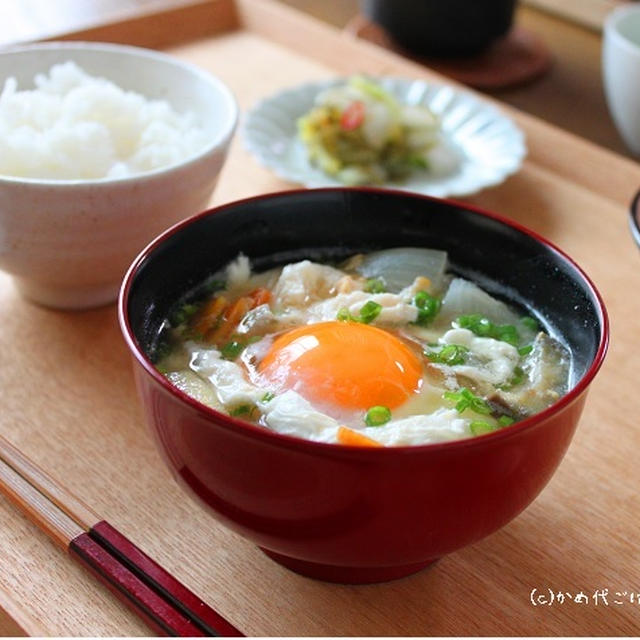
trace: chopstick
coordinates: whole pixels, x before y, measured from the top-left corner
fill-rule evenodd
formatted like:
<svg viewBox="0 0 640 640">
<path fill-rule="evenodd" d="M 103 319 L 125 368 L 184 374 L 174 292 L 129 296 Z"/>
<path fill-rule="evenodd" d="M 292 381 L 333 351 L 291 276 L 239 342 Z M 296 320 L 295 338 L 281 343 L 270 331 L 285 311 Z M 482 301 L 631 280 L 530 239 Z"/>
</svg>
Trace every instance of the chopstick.
<svg viewBox="0 0 640 640">
<path fill-rule="evenodd" d="M 112 526 L 76 497 L 71 494 L 4 438 L 0 435 L 0 491 L 56 543 L 102 582 L 122 601 L 136 612 L 156 634 L 187 637 L 218 636 L 240 637 L 244 635 Z"/>
</svg>

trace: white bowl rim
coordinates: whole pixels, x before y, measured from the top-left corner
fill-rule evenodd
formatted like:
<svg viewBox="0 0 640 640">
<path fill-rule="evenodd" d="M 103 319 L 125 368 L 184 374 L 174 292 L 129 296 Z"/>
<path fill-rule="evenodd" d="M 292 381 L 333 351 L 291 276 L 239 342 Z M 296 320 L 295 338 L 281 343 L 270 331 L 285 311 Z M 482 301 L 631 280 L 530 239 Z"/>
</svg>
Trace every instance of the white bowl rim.
<svg viewBox="0 0 640 640">
<path fill-rule="evenodd" d="M 628 51 L 637 55 L 640 50 L 640 43 L 635 42 L 625 35 L 620 30 L 620 24 L 630 16 L 640 15 L 640 5 L 632 4 L 619 6 L 614 9 L 606 16 L 603 27 L 603 31 L 610 39 L 614 40 Z"/>
<path fill-rule="evenodd" d="M 198 152 L 185 160 L 152 170 L 116 178 L 76 179 L 44 179 L 0 174 L 0 185 L 19 184 L 39 186 L 50 188 L 59 187 L 63 188 L 85 186 L 93 188 L 103 185 L 123 184 L 146 179 L 152 179 L 186 168 L 223 147 L 232 137 L 239 121 L 239 108 L 235 97 L 230 88 L 216 76 L 193 64 L 163 52 L 143 47 L 113 43 L 93 41 L 49 41 L 47 42 L 26 44 L 9 47 L 0 51 L 0 57 L 9 54 L 42 50 L 87 50 L 111 53 L 121 53 L 163 62 L 184 70 L 215 88 L 221 95 L 229 113 L 229 117 L 225 127 Z"/>
</svg>

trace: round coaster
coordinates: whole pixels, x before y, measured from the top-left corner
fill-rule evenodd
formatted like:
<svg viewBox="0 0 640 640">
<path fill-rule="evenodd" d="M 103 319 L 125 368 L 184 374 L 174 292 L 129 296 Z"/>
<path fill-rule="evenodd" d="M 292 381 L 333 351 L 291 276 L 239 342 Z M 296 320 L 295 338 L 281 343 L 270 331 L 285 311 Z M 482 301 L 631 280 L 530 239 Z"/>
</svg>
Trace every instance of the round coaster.
<svg viewBox="0 0 640 640">
<path fill-rule="evenodd" d="M 471 57 L 453 58 L 435 58 L 413 54 L 394 42 L 384 29 L 361 15 L 357 15 L 344 27 L 348 33 L 403 55 L 459 82 L 478 89 L 492 90 L 512 87 L 532 81 L 547 72 L 552 63 L 551 53 L 541 40 L 533 33 L 516 25 L 503 37 L 497 40 L 482 52 Z"/>
</svg>

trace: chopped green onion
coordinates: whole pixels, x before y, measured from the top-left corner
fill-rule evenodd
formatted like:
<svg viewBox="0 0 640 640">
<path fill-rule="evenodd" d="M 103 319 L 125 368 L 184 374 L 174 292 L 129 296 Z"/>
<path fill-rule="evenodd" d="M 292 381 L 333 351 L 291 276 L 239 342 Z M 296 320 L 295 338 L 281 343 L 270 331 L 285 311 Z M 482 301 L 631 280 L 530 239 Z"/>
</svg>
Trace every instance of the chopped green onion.
<svg viewBox="0 0 640 640">
<path fill-rule="evenodd" d="M 417 154 L 413 154 L 407 158 L 407 163 L 411 168 L 420 169 L 429 169 L 429 163 L 425 157 Z"/>
<path fill-rule="evenodd" d="M 490 322 L 488 318 L 484 317 L 479 314 L 471 314 L 460 316 L 456 319 L 456 323 L 462 328 L 470 330 L 476 335 L 482 337 L 490 337 L 493 330 L 494 325 Z"/>
<path fill-rule="evenodd" d="M 530 316 L 525 316 L 520 318 L 520 322 L 524 327 L 536 333 L 539 329 L 539 325 L 538 321 L 534 318 Z"/>
<path fill-rule="evenodd" d="M 172 349 L 172 344 L 167 340 L 162 340 L 157 343 L 153 352 L 153 360 L 154 364 L 159 362 L 171 353 Z"/>
<path fill-rule="evenodd" d="M 221 347 L 220 352 L 223 358 L 227 360 L 233 360 L 239 356 L 246 347 L 245 343 L 235 340 L 231 340 Z"/>
<path fill-rule="evenodd" d="M 506 342 L 514 346 L 518 346 L 519 336 L 516 327 L 512 325 L 496 325 L 487 318 L 479 314 L 470 314 L 457 317 L 455 322 L 461 327 L 469 330 L 479 337 L 487 337 Z"/>
<path fill-rule="evenodd" d="M 470 430 L 473 435 L 479 435 L 491 432 L 496 430 L 498 426 L 493 425 L 488 422 L 481 420 L 475 420 L 470 423 Z"/>
<path fill-rule="evenodd" d="M 367 324 L 371 323 L 380 313 L 383 307 L 380 304 L 370 300 L 364 304 L 359 313 L 360 317 L 360 322 Z"/>
<path fill-rule="evenodd" d="M 455 392 L 448 391 L 443 393 L 443 398 L 450 400 L 456 403 L 455 408 L 459 413 L 463 413 L 465 410 L 470 409 L 477 413 L 485 415 L 491 414 L 491 409 L 485 400 L 475 395 L 465 387 L 462 387 L 459 391 Z"/>
<path fill-rule="evenodd" d="M 524 370 L 520 367 L 514 367 L 514 374 L 510 382 L 511 386 L 515 386 L 519 384 L 524 380 L 525 376 Z"/>
<path fill-rule="evenodd" d="M 368 278 L 364 286 L 364 290 L 365 292 L 374 294 L 386 292 L 386 287 L 384 281 L 380 278 Z"/>
<path fill-rule="evenodd" d="M 441 300 L 422 290 L 416 293 L 412 301 L 413 305 L 417 307 L 418 313 L 415 324 L 422 326 L 426 326 L 435 318 L 441 307 Z"/>
<path fill-rule="evenodd" d="M 373 406 L 365 413 L 364 421 L 367 426 L 375 427 L 385 425 L 391 418 L 391 412 L 389 408 L 384 406 Z"/>
<path fill-rule="evenodd" d="M 200 307 L 200 304 L 186 303 L 181 306 L 171 314 L 169 321 L 173 327 L 177 327 L 187 322 L 196 314 Z"/>
<path fill-rule="evenodd" d="M 508 426 L 514 423 L 515 421 L 514 419 L 506 415 L 502 415 L 497 419 L 498 424 L 502 427 Z"/>
<path fill-rule="evenodd" d="M 229 415 L 233 417 L 244 415 L 251 414 L 254 409 L 254 406 L 246 404 L 248 405 L 240 405 L 231 410 Z"/>
<path fill-rule="evenodd" d="M 525 371 L 520 367 L 515 367 L 512 378 L 506 383 L 497 387 L 500 389 L 503 390 L 509 390 L 514 387 L 522 383 L 525 377 Z"/>
<path fill-rule="evenodd" d="M 451 344 L 443 346 L 439 351 L 424 351 L 425 355 L 431 363 L 444 364 L 450 366 L 460 365 L 465 363 L 469 350 L 467 347 L 460 345 Z"/>
<path fill-rule="evenodd" d="M 517 346 L 519 341 L 519 335 L 517 331 L 515 326 L 511 325 L 496 325 L 495 338 L 498 340 L 503 341 L 514 346 Z"/>
<path fill-rule="evenodd" d="M 339 309 L 337 313 L 336 319 L 343 322 L 350 321 L 358 321 L 350 312 L 346 307 L 342 307 L 344 308 Z"/>
<path fill-rule="evenodd" d="M 261 397 L 261 402 L 267 403 L 268 402 L 275 398 L 275 394 L 271 392 L 267 392 Z"/>
<path fill-rule="evenodd" d="M 527 355 L 532 352 L 533 348 L 533 346 L 531 345 L 528 345 L 518 348 L 518 352 L 521 357 L 523 357 Z"/>
<path fill-rule="evenodd" d="M 213 293 L 226 288 L 226 284 L 225 281 L 218 279 L 213 279 L 205 283 L 204 289 L 209 293 Z"/>
<path fill-rule="evenodd" d="M 359 316 L 353 316 L 350 312 L 348 308 L 344 307 L 339 310 L 336 317 L 338 321 L 344 321 L 359 322 L 365 324 L 371 323 L 380 313 L 382 309 L 381 305 L 371 300 L 363 305 L 359 312 Z"/>
</svg>

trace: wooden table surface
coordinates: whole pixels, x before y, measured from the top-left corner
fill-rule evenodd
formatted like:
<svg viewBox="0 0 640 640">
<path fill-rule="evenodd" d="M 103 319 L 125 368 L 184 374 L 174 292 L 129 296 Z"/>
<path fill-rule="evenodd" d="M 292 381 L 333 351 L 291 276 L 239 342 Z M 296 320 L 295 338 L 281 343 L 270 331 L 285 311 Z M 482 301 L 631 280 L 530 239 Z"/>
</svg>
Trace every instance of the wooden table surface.
<svg viewBox="0 0 640 640">
<path fill-rule="evenodd" d="M 128 355 L 118 329 L 113 306 L 80 313 L 55 312 L 30 305 L 18 297 L 8 276 L 0 275 L 0 384 L 3 390 L 0 431 L 247 634 L 269 636 L 418 635 L 637 635 L 640 631 L 640 561 L 638 525 L 640 472 L 636 460 L 640 439 L 635 417 L 638 409 L 635 357 L 640 320 L 640 257 L 627 229 L 626 209 L 640 182 L 640 165 L 529 115 L 502 105 L 526 133 L 529 153 L 522 170 L 504 183 L 464 200 L 513 218 L 559 244 L 585 268 L 602 293 L 611 317 L 612 343 L 606 363 L 591 388 L 585 412 L 568 454 L 546 489 L 524 513 L 491 537 L 444 558 L 431 568 L 404 580 L 362 587 L 326 584 L 303 578 L 276 565 L 245 540 L 221 526 L 186 497 L 170 478 L 143 424 L 132 381 Z M 281 87 L 364 69 L 372 73 L 394 73 L 445 81 L 424 68 L 268 0 L 206 0 L 180 14 L 182 43 L 168 44 L 176 32 L 176 14 L 123 23 L 79 35 L 126 40 L 138 44 L 157 45 L 220 76 L 234 91 L 243 110 Z M 79 569 L 8 503 L 0 499 L 0 634 L 134 636 L 149 633 L 144 625 Z M 237 136 L 214 197 L 215 203 L 292 187 L 253 161 Z"/>
</svg>

